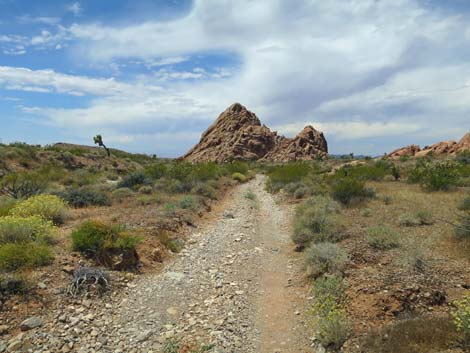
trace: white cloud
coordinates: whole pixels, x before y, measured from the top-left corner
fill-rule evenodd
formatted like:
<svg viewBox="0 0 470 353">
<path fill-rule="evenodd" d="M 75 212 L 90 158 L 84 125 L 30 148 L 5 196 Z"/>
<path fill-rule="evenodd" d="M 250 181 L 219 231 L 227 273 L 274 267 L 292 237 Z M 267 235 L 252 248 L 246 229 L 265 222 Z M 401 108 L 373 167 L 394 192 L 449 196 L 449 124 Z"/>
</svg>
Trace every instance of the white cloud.
<svg viewBox="0 0 470 353">
<path fill-rule="evenodd" d="M 88 127 L 101 127 L 114 122 L 118 126 L 110 134 L 121 137 L 131 127 L 144 129 L 184 131 L 190 123 L 199 132 L 229 104 L 238 101 L 254 111 L 269 125 L 278 126 L 282 132 L 293 134 L 302 128 L 300 121 L 314 121 L 317 128 L 323 129 L 336 140 L 355 141 L 392 135 L 405 144 L 407 136 L 431 136 L 445 138 L 450 126 L 459 126 L 462 131 L 470 129 L 470 103 L 468 99 L 470 74 L 468 34 L 470 30 L 465 15 L 452 16 L 427 7 L 419 0 L 333 0 L 329 1 L 313 0 L 239 0 L 196 0 L 189 13 L 176 19 L 165 21 L 151 21 L 130 25 L 111 25 L 96 23 L 77 23 L 66 29 L 40 33 L 35 40 L 36 45 L 60 45 L 71 38 L 72 56 L 87 59 L 87 63 L 109 67 L 125 61 L 140 63 L 155 71 L 126 83 L 109 80 L 70 76 L 57 73 L 46 75 L 38 71 L 8 80 L 5 84 L 39 88 L 71 94 L 96 94 L 88 107 L 55 109 L 39 108 L 34 110 L 56 124 L 76 128 L 79 122 Z M 222 54 L 231 60 L 229 64 L 212 63 L 215 67 L 201 64 L 196 58 L 209 54 Z M 50 75 L 56 79 L 55 84 L 47 84 Z M 32 82 L 30 77 L 41 77 L 40 83 Z M 185 70 L 178 70 L 176 64 L 184 63 Z M 15 39 L 9 35 L 4 41 Z M 164 87 L 155 87 L 155 82 Z"/>
<path fill-rule="evenodd" d="M 52 70 L 32 70 L 25 68 L 4 66 L 0 66 L 0 86 L 8 90 L 20 90 L 52 92 L 77 95 L 90 94 L 100 96 L 123 94 L 129 94 L 135 91 L 135 87 L 125 83 L 118 82 L 113 79 L 94 78 L 82 76 L 75 76 L 58 73 Z"/>
<path fill-rule="evenodd" d="M 41 24 L 51 25 L 55 25 L 61 22 L 61 18 L 60 17 L 56 17 L 42 16 L 36 17 L 28 15 L 24 15 L 19 17 L 18 18 L 19 23 L 26 24 L 36 23 Z"/>
<path fill-rule="evenodd" d="M 79 2 L 75 2 L 67 6 L 67 11 L 71 12 L 74 16 L 78 16 L 82 14 L 83 10 L 83 8 Z"/>
</svg>

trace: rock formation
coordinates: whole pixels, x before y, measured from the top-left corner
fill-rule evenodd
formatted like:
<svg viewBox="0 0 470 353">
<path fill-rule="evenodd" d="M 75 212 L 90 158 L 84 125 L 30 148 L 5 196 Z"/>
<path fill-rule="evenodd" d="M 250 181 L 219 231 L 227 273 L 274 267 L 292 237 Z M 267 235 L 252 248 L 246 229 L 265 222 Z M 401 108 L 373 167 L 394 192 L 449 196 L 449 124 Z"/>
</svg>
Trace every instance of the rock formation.
<svg viewBox="0 0 470 353">
<path fill-rule="evenodd" d="M 420 157 L 426 156 L 431 153 L 436 156 L 443 155 L 455 155 L 464 151 L 470 150 L 470 133 L 466 133 L 460 140 L 459 142 L 453 141 L 445 141 L 434 144 L 430 146 L 426 146 L 422 149 L 417 145 L 411 145 L 406 147 L 400 148 L 388 154 L 388 157 L 393 158 L 399 158 L 403 156 Z"/>
<path fill-rule="evenodd" d="M 278 162 L 301 160 L 310 160 L 318 158 L 327 158 L 327 143 L 322 133 L 316 130 L 311 126 L 306 126 L 302 132 L 292 139 L 279 135 L 261 123 L 257 116 L 239 103 L 235 103 L 225 110 L 217 119 L 202 135 L 199 143 L 192 148 L 182 159 L 193 162 L 205 162 L 209 161 L 222 162 L 234 159 L 247 160 L 262 160 Z"/>
</svg>

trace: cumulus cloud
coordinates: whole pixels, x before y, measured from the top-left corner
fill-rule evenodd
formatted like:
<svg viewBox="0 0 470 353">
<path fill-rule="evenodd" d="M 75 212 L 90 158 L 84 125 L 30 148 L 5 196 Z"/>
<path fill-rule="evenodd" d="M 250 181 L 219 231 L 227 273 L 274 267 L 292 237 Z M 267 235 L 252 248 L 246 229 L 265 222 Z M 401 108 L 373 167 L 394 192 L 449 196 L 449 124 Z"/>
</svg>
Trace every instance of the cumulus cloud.
<svg viewBox="0 0 470 353">
<path fill-rule="evenodd" d="M 265 123 L 277 127 L 281 133 L 293 134 L 302 127 L 300 122 L 312 121 L 338 143 L 350 144 L 363 139 L 372 141 L 360 146 L 366 154 L 382 148 L 380 137 L 394 135 L 397 145 L 411 143 L 416 136 L 446 139 L 470 129 L 470 104 L 468 100 L 470 77 L 468 34 L 470 29 L 466 15 L 455 16 L 427 6 L 419 0 L 336 0 L 328 1 L 295 0 L 286 2 L 282 0 L 196 0 L 188 13 L 176 19 L 164 21 L 151 21 L 130 25 L 110 25 L 98 23 L 77 23 L 62 31 L 75 42 L 70 49 L 75 56 L 86 58 L 96 65 L 107 65 L 116 61 L 143 62 L 151 72 L 125 84 L 103 79 L 85 79 L 100 89 L 92 88 L 78 78 L 66 77 L 73 87 L 30 82 L 27 75 L 5 81 L 4 85 L 21 85 L 68 93 L 79 92 L 96 95 L 87 108 L 39 108 L 35 111 L 62 126 L 75 126 L 77 121 L 89 126 L 101 126 L 113 122 L 117 124 L 113 134 L 117 136 L 124 135 L 129 126 L 139 123 L 142 130 L 182 132 L 189 128 L 200 133 L 228 104 L 238 101 L 255 111 Z M 240 63 L 237 67 L 212 63 L 211 68 L 192 65 L 192 58 L 205 53 L 222 53 Z M 50 38 L 51 33 L 42 33 L 38 40 Z M 171 65 L 186 63 L 185 69 L 176 68 Z M 176 146 L 173 154 L 185 152 Z M 35 71 L 34 77 L 46 74 Z"/>
<path fill-rule="evenodd" d="M 76 2 L 69 4 L 67 7 L 67 11 L 71 12 L 74 16 L 78 16 L 82 14 L 83 10 L 83 9 L 82 5 L 78 2 Z"/>
</svg>

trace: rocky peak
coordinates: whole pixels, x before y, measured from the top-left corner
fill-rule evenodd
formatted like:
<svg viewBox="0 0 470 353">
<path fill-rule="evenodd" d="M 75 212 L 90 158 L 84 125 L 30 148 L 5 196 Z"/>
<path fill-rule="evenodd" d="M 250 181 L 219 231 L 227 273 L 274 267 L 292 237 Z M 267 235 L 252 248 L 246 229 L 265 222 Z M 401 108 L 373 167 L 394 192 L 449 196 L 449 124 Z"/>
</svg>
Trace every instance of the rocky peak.
<svg viewBox="0 0 470 353">
<path fill-rule="evenodd" d="M 255 114 L 239 103 L 235 103 L 222 112 L 216 120 L 202 135 L 199 143 L 190 150 L 183 158 L 188 161 L 199 162 L 212 161 L 221 162 L 233 159 L 252 160 L 262 160 L 282 161 L 302 159 L 311 159 L 327 156 L 327 145 L 323 134 L 310 126 L 305 127 L 301 133 L 292 140 L 279 135 L 262 124 Z"/>
</svg>

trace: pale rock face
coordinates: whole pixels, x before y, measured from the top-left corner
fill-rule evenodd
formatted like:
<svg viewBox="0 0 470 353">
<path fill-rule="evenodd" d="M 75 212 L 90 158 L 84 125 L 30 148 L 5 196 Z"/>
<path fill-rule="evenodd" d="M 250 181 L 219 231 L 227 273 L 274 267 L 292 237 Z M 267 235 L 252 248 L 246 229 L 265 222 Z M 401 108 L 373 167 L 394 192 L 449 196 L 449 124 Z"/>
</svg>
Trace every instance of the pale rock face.
<svg viewBox="0 0 470 353">
<path fill-rule="evenodd" d="M 467 150 L 470 150 L 470 133 L 466 133 L 460 140 L 459 142 L 453 141 L 447 141 L 439 142 L 430 146 L 426 146 L 422 149 L 417 145 L 411 145 L 406 147 L 400 148 L 388 154 L 388 157 L 393 158 L 398 158 L 402 156 L 407 156 L 422 157 L 427 155 L 431 153 L 435 155 L 455 155 Z"/>
<path fill-rule="evenodd" d="M 209 161 L 222 162 L 234 159 L 247 160 L 262 160 L 277 161 L 308 160 L 327 157 L 327 143 L 322 133 L 309 126 L 305 127 L 303 131 L 293 139 L 278 135 L 260 122 L 257 116 L 239 103 L 235 103 L 225 110 L 217 119 L 202 135 L 200 142 L 181 158 L 193 162 L 205 162 Z"/>
</svg>

